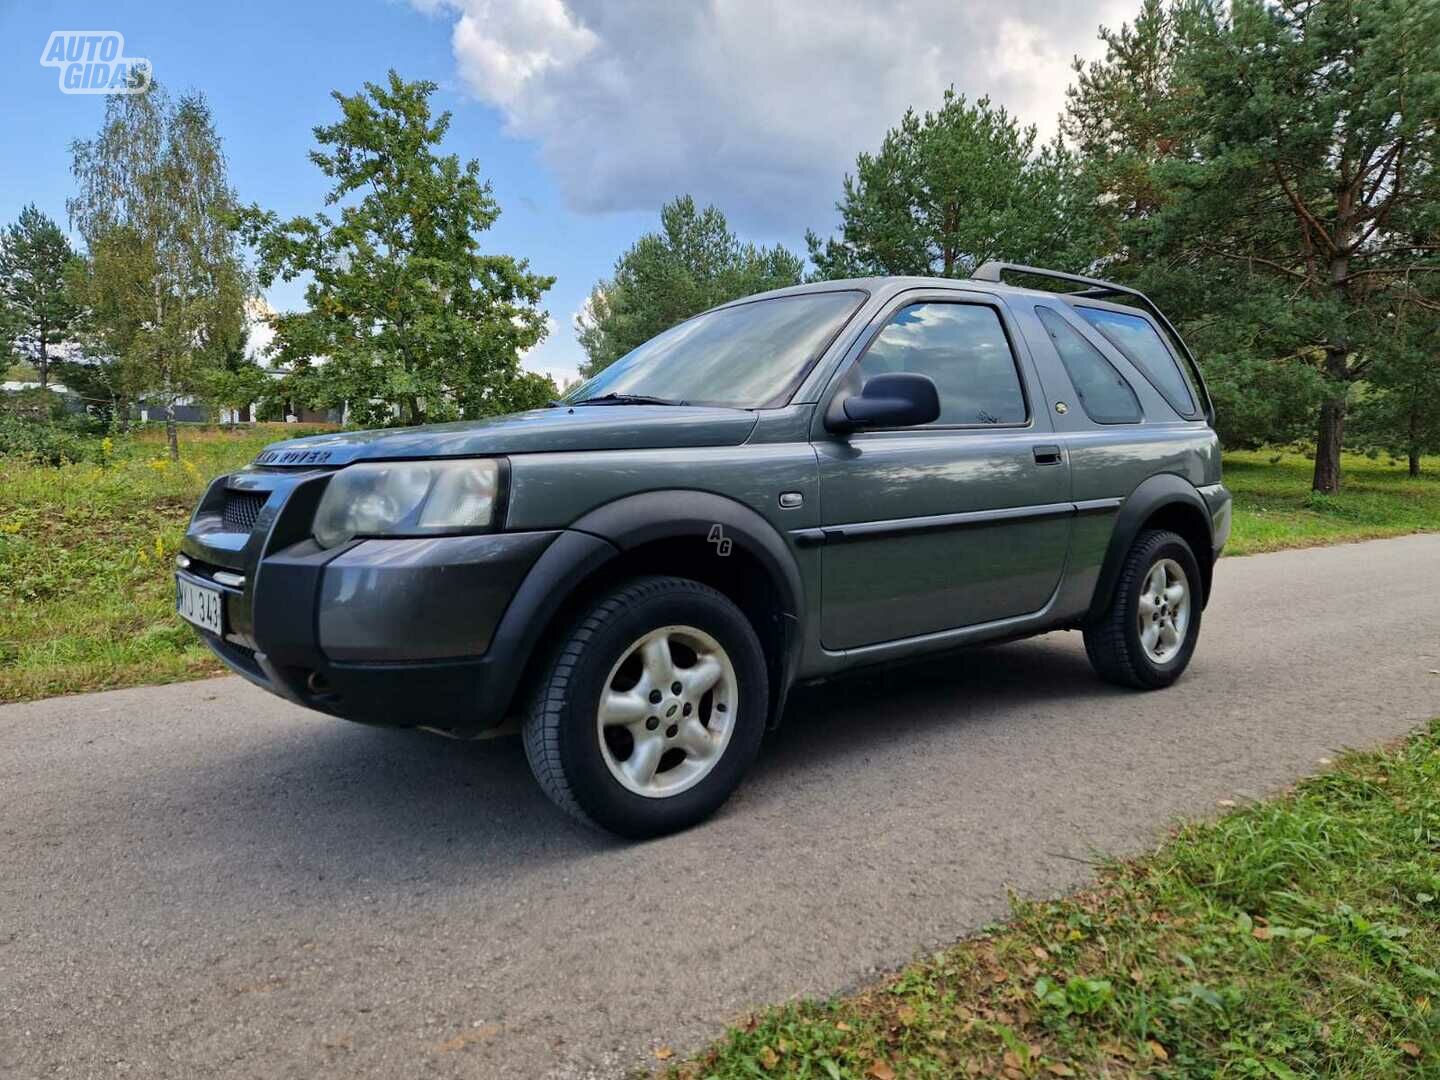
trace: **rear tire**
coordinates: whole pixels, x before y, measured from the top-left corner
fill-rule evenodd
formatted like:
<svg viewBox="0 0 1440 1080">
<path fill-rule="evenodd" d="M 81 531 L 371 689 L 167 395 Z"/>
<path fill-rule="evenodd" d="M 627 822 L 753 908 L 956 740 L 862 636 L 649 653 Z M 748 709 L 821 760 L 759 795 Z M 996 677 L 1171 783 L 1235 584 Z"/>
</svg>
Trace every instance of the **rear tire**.
<svg viewBox="0 0 1440 1080">
<path fill-rule="evenodd" d="M 755 631 L 741 610 L 719 591 L 687 578 L 642 576 L 602 596 L 573 625 L 541 676 L 523 730 L 525 752 L 537 781 L 552 801 L 579 821 L 626 837 L 643 838 L 682 830 L 708 817 L 729 797 L 756 756 L 765 729 L 769 695 L 765 657 Z"/>
<path fill-rule="evenodd" d="M 1166 530 L 1148 530 L 1140 534 L 1128 554 L 1105 615 L 1084 628 L 1084 642 L 1091 665 L 1101 678 L 1118 685 L 1142 689 L 1158 689 L 1171 685 L 1184 672 L 1194 652 L 1200 629 L 1203 585 L 1196 557 L 1182 536 Z"/>
</svg>

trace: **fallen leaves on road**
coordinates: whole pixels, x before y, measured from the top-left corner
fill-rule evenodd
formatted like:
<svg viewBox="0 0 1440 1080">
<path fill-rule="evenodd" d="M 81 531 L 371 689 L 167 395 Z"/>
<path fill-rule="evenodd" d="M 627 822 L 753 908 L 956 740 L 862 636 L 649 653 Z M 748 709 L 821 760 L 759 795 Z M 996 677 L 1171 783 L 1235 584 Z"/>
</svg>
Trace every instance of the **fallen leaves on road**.
<svg viewBox="0 0 1440 1080">
<path fill-rule="evenodd" d="M 471 1045 L 486 1042 L 498 1035 L 501 1029 L 499 1025 L 487 1023 L 476 1026 L 453 1037 L 440 1044 L 435 1048 L 438 1053 L 452 1053 L 460 1051 Z"/>
</svg>

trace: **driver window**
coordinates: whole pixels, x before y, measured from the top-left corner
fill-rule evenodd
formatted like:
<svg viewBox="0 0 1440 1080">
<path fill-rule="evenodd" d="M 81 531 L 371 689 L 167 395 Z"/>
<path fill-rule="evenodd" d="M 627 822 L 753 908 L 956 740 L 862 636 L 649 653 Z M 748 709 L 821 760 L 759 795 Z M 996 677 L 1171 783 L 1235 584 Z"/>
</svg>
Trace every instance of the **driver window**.
<svg viewBox="0 0 1440 1080">
<path fill-rule="evenodd" d="M 909 372 L 930 376 L 938 389 L 941 413 L 932 426 L 981 426 L 1023 424 L 1029 418 L 1016 364 L 997 311 L 989 305 L 931 302 L 913 304 L 901 309 L 873 341 L 858 365 L 863 379 L 890 372 Z"/>
</svg>

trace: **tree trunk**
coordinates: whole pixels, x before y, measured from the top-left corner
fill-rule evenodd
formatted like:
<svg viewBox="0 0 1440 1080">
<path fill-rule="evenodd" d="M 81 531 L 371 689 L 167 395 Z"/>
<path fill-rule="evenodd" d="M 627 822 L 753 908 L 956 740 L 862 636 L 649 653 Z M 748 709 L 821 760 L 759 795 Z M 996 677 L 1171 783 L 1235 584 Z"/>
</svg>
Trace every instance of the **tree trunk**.
<svg viewBox="0 0 1440 1080">
<path fill-rule="evenodd" d="M 179 461 L 178 436 L 178 430 L 175 415 L 175 404 L 172 398 L 166 405 L 166 436 L 171 461 Z"/>
<path fill-rule="evenodd" d="M 46 389 L 48 385 L 48 353 L 45 333 L 41 333 L 39 341 L 39 361 L 38 365 L 39 385 L 41 389 Z"/>
<path fill-rule="evenodd" d="M 239 422 L 248 424 L 251 420 L 251 406 L 247 404 L 240 408 L 238 415 Z"/>
<path fill-rule="evenodd" d="M 1338 493 L 1341 485 L 1341 450 L 1346 413 L 1346 399 L 1342 396 L 1328 399 L 1322 404 L 1320 412 L 1312 489 L 1317 492 L 1328 494 Z"/>
<path fill-rule="evenodd" d="M 1412 404 L 1409 415 L 1408 473 L 1410 477 L 1416 478 L 1420 476 L 1419 404 Z"/>
</svg>

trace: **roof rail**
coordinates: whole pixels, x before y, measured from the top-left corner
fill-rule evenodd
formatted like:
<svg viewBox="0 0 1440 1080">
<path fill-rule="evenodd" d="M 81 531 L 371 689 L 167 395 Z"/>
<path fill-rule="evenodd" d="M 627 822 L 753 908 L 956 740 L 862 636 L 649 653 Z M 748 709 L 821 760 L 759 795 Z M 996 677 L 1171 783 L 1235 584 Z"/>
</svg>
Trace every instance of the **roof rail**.
<svg viewBox="0 0 1440 1080">
<path fill-rule="evenodd" d="M 980 265 L 971 276 L 971 280 L 1003 284 L 1002 275 L 1006 273 L 1023 274 L 1084 285 L 1087 289 L 1065 295 L 1098 299 L 1112 295 L 1121 295 L 1133 298 L 1159 321 L 1179 347 L 1203 398 L 1204 412 L 1212 427 L 1215 421 L 1214 407 L 1197 361 L 1175 327 L 1153 301 L 1139 290 L 1113 282 L 1029 265 L 992 260 Z"/>
<path fill-rule="evenodd" d="M 1089 287 L 1083 295 L 1099 296 L 1105 294 L 1122 294 L 1135 297 L 1158 316 L 1163 317 L 1153 303 L 1140 291 L 1120 284 L 1080 275 L 1022 264 L 999 261 L 989 261 L 979 266 L 971 276 L 973 280 L 1002 283 L 1002 275 L 1006 273 L 1031 275 L 1085 285 Z"/>
</svg>

